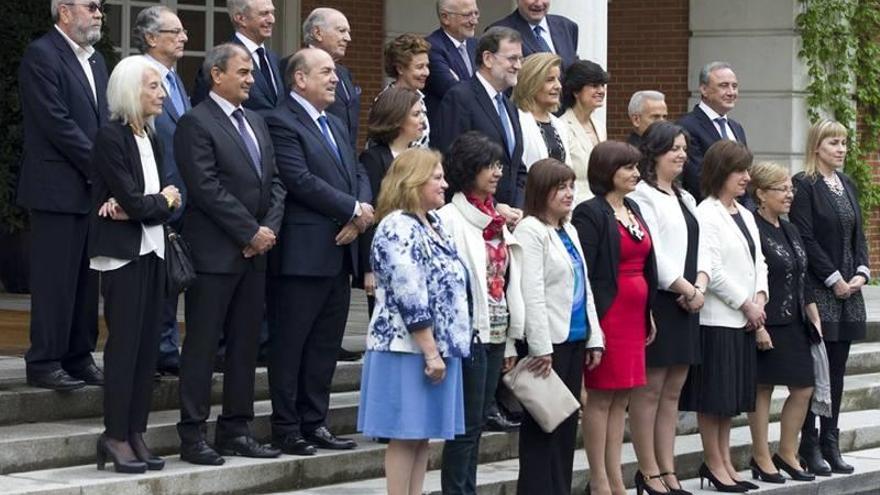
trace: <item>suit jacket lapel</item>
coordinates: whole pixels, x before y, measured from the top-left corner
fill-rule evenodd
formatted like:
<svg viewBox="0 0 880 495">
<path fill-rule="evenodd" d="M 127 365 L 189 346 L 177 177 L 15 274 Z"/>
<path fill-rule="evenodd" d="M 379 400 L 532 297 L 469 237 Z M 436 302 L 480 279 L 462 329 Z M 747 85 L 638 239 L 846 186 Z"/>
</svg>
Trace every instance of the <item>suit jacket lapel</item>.
<svg viewBox="0 0 880 495">
<path fill-rule="evenodd" d="M 191 109 L 191 104 L 189 96 L 186 92 L 185 87 L 182 80 L 177 72 L 178 71 L 173 71 L 174 75 L 177 80 L 178 90 L 183 101 L 184 109 L 185 113 Z"/>
<path fill-rule="evenodd" d="M 523 43 L 528 46 L 530 53 L 536 53 L 542 51 L 538 44 L 536 36 L 528 22 L 520 15 L 518 10 L 512 14 L 514 22 L 516 25 L 516 29 L 520 32 L 523 39 Z"/>
<path fill-rule="evenodd" d="M 494 102 L 490 99 L 488 94 L 482 84 L 476 76 L 475 76 L 470 80 L 477 100 L 483 110 L 493 123 L 500 136 L 506 139 L 506 135 L 500 121 L 500 118 L 496 109 Z M 507 153 L 506 147 L 502 146 L 505 148 L 505 153 Z"/>
<path fill-rule="evenodd" d="M 728 229 L 732 231 L 735 234 L 747 251 L 750 251 L 748 242 L 743 233 L 731 214 L 726 209 L 724 205 L 719 200 L 715 199 L 716 207 L 728 225 Z M 742 215 L 743 210 L 737 205 L 738 214 Z M 760 245 L 756 243 L 756 249 L 760 249 Z M 758 240 L 753 239 L 753 242 L 761 242 Z"/>
<path fill-rule="evenodd" d="M 343 174 L 350 188 L 354 182 L 354 168 L 350 161 L 351 154 L 347 153 L 349 146 L 347 139 L 343 139 L 344 133 L 336 124 L 335 119 L 330 119 L 328 116 L 328 123 L 332 134 L 339 150 L 339 155 L 342 161 L 340 163 L 336 156 L 335 152 L 333 153 L 335 162 L 341 166 Z"/>
<path fill-rule="evenodd" d="M 247 149 L 239 132 L 232 123 L 221 107 L 209 97 L 204 101 L 211 101 L 210 107 L 218 124 L 225 131 L 236 144 L 241 152 L 246 164 L 252 162 L 250 154 Z M 253 166 L 249 165 L 248 167 L 257 177 L 257 173 Z M 256 128 L 251 126 L 256 135 Z M 260 144 L 258 141 L 257 145 L 259 148 Z"/>
<path fill-rule="evenodd" d="M 325 152 L 333 163 L 336 164 L 344 178 L 351 183 L 351 179 L 346 169 L 345 164 L 341 163 L 339 158 L 326 139 L 316 123 L 302 106 L 291 97 L 287 97 L 288 106 L 307 130 L 312 134 L 313 138 L 320 142 Z M 334 129 L 333 120 L 328 117 L 327 121 L 341 155 L 343 149 L 340 143 L 346 143 L 342 139 L 338 129 Z"/>
<path fill-rule="evenodd" d="M 439 35 L 448 55 L 450 62 L 450 66 L 459 80 L 465 80 L 469 74 L 466 66 L 459 51 L 458 51 L 453 43 L 441 28 L 439 32 Z"/>
<path fill-rule="evenodd" d="M 695 114 L 698 118 L 703 129 L 716 139 L 715 141 L 721 140 L 722 137 L 714 124 L 705 113 L 701 108 L 700 109 L 698 104 L 695 108 Z"/>
<path fill-rule="evenodd" d="M 55 31 L 53 27 L 54 42 L 62 60 L 68 67 L 69 71 L 75 76 L 86 93 L 87 98 L 96 114 L 99 115 L 97 104 L 95 100 L 95 96 L 100 94 L 97 82 L 96 72 L 93 68 L 93 77 L 96 82 L 95 93 L 93 93 L 85 73 L 76 55 L 61 34 Z"/>
</svg>

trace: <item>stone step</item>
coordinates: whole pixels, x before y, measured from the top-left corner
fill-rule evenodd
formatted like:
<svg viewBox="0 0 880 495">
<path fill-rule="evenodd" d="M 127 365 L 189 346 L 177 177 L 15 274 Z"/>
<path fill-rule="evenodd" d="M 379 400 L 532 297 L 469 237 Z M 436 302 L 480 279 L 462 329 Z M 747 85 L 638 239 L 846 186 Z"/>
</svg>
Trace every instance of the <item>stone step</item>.
<svg viewBox="0 0 880 495">
<path fill-rule="evenodd" d="M 880 372 L 880 342 L 860 342 L 851 347 L 849 359 L 847 360 L 846 374 L 851 375 Z"/>
<path fill-rule="evenodd" d="M 846 476 L 838 475 L 812 483 L 800 483 L 789 480 L 785 485 L 775 487 L 763 482 L 758 483 L 764 491 L 788 495 L 839 494 L 877 494 L 880 490 L 880 433 L 880 410 L 875 409 L 840 414 L 841 448 L 847 453 L 845 458 L 857 468 L 856 474 Z M 516 485 L 519 469 L 518 459 L 512 458 L 506 460 L 479 464 L 477 478 L 479 495 L 516 495 Z M 699 482 L 695 478 L 702 459 L 702 447 L 698 433 L 676 438 L 676 470 L 684 481 L 682 488 L 693 491 L 699 487 Z M 386 483 L 382 476 L 370 479 L 309 488 L 269 492 L 275 495 L 378 495 L 386 493 Z M 747 427 L 737 427 L 731 431 L 731 448 L 734 464 L 740 469 L 746 468 L 750 455 L 751 438 Z M 589 472 L 584 451 L 579 449 L 575 451 L 572 493 L 584 493 Z M 637 466 L 632 444 L 627 443 L 623 447 L 621 459 L 624 477 L 630 489 Z M 425 483 L 424 494 L 440 495 L 440 472 L 430 463 Z M 772 423 L 770 427 L 769 438 L 779 438 L 779 423 Z M 744 479 L 751 479 L 750 474 L 743 473 Z M 770 448 L 776 450 L 775 441 Z"/>
<path fill-rule="evenodd" d="M 47 422 L 61 420 L 93 417 L 102 415 L 103 388 L 89 386 L 69 392 L 60 392 L 26 386 L 23 359 L 17 358 L 8 358 L 0 361 L 0 421 L 0 425 Z M 176 377 L 163 377 L 154 384 L 152 410 L 156 411 L 179 408 L 179 383 Z M 358 362 L 339 362 L 334 375 L 332 388 L 334 392 L 354 391 L 359 389 L 362 364 Z M 267 369 L 262 367 L 256 369 L 255 382 L 255 400 L 264 400 L 269 398 Z M 212 380 L 212 403 L 217 404 L 222 398 L 223 374 L 215 373 Z M 101 355 L 97 355 L 98 365 L 102 365 Z"/>
</svg>

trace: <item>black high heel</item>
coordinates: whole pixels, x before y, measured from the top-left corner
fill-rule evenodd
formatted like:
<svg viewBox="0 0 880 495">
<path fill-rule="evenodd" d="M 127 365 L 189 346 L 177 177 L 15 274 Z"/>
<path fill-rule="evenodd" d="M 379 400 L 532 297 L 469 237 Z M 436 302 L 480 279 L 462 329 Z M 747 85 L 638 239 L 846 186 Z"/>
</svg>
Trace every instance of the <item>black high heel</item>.
<svg viewBox="0 0 880 495">
<path fill-rule="evenodd" d="M 749 463 L 753 479 L 764 481 L 770 483 L 782 484 L 785 483 L 785 479 L 779 472 L 773 473 L 764 472 L 752 457 Z"/>
<path fill-rule="evenodd" d="M 679 484 L 679 488 L 673 488 L 668 482 L 667 484 L 664 478 L 664 483 L 669 490 L 669 493 L 673 495 L 693 495 L 692 492 L 682 489 L 679 481 L 675 472 L 664 472 L 659 474 L 661 477 L 670 476 L 676 476 L 676 482 Z"/>
<path fill-rule="evenodd" d="M 108 445 L 106 437 L 103 433 L 98 439 L 96 451 L 97 455 L 97 470 L 104 470 L 108 457 L 109 457 L 113 464 L 115 472 L 120 473 L 140 474 L 146 472 L 147 466 L 144 462 L 138 461 L 127 461 L 119 459 L 116 454 Z"/>
<path fill-rule="evenodd" d="M 759 486 L 753 483 L 747 481 L 741 480 L 734 480 L 736 484 L 746 489 L 746 491 L 760 488 Z"/>
<path fill-rule="evenodd" d="M 129 437 L 129 443 L 133 450 L 137 459 L 145 463 L 148 470 L 162 470 L 165 465 L 165 460 L 152 454 L 147 447 L 141 433 L 131 433 Z"/>
<path fill-rule="evenodd" d="M 794 481 L 814 481 L 816 478 L 815 474 L 796 468 L 790 465 L 777 454 L 773 454 L 772 461 L 776 468 L 787 473 Z"/>
<path fill-rule="evenodd" d="M 700 479 L 700 488 L 703 489 L 704 479 L 708 481 L 717 491 L 731 493 L 744 493 L 748 491 L 745 487 L 737 483 L 730 485 L 724 484 L 719 481 L 704 462 L 700 467 L 698 472 Z"/>
<path fill-rule="evenodd" d="M 645 477 L 641 471 L 637 471 L 634 477 L 634 482 L 637 493 L 637 495 L 641 495 L 646 492 L 650 495 L 668 495 L 670 492 L 664 481 L 662 479 L 662 474 Z M 658 491 L 652 488 L 647 484 L 647 480 L 651 480 L 653 479 L 659 479 L 662 485 L 667 488 L 667 491 Z"/>
</svg>

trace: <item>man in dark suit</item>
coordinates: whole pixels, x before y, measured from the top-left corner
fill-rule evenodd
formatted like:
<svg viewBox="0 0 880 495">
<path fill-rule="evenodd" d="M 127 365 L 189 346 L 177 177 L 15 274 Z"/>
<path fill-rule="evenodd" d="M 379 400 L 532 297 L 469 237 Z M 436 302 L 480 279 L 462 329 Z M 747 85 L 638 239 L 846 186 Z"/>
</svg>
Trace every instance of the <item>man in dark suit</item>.
<svg viewBox="0 0 880 495">
<path fill-rule="evenodd" d="M 577 59 L 578 35 L 578 24 L 563 16 L 548 14 L 550 7 L 550 0 L 517 0 L 517 9 L 507 16 L 494 23 L 489 27 L 504 26 L 517 30 L 522 38 L 522 51 L 524 57 L 541 52 L 552 52 L 562 57 L 562 68 L 563 72 Z"/>
<path fill-rule="evenodd" d="M 48 32 L 28 46 L 19 66 L 19 83 L 23 121 L 23 155 L 17 193 L 17 204 L 30 210 L 32 244 L 31 259 L 31 300 L 30 347 L 25 357 L 27 380 L 30 385 L 59 390 L 70 390 L 89 384 L 102 385 L 104 375 L 96 366 L 91 355 L 97 339 L 97 274 L 89 269 L 87 246 L 89 214 L 92 210 L 90 156 L 94 138 L 99 127 L 108 121 L 106 94 L 108 72 L 103 58 L 92 46 L 100 40 L 103 14 L 98 3 L 67 3 L 52 1 L 51 12 L 55 24 Z"/>
<path fill-rule="evenodd" d="M 259 331 L 265 297 L 266 252 L 274 245 L 283 212 L 284 189 L 275 169 L 273 146 L 265 122 L 258 113 L 241 107 L 254 83 L 251 55 L 238 44 L 226 43 L 213 48 L 206 54 L 203 70 L 211 76 L 212 88 L 206 100 L 180 118 L 174 140 L 175 159 L 187 188 L 190 203 L 185 212 L 183 234 L 190 245 L 197 279 L 186 293 L 187 334 L 182 351 L 180 381 L 181 418 L 177 426 L 182 441 L 180 459 L 196 464 L 219 465 L 225 461 L 220 455 L 238 455 L 250 457 L 277 457 L 281 452 L 257 443 L 249 433 L 249 423 L 253 418 L 254 383 Z M 223 385 L 223 410 L 217 420 L 214 449 L 205 441 L 205 422 L 210 412 L 211 382 L 214 358 L 221 334 L 226 336 L 226 364 Z"/>
<path fill-rule="evenodd" d="M 188 39 L 186 31 L 177 15 L 166 6 L 156 5 L 140 11 L 133 27 L 133 40 L 135 44 L 154 65 L 159 72 L 167 96 L 163 101 L 163 112 L 156 117 L 154 122 L 157 137 L 162 150 L 162 165 L 164 180 L 177 188 L 181 196 L 181 206 L 175 209 L 167 223 L 179 233 L 182 229 L 182 216 L 186 203 L 186 189 L 174 158 L 173 139 L 179 118 L 191 108 L 189 99 L 182 81 L 174 67 L 183 55 L 184 46 Z M 157 370 L 162 373 L 179 375 L 179 348 L 180 342 L 177 321 L 177 311 L 178 295 L 169 295 L 163 306 L 163 312 L 160 321 L 160 331 L 159 354 L 157 360 Z"/>
<path fill-rule="evenodd" d="M 241 45 L 250 53 L 254 67 L 254 83 L 247 100 L 243 103 L 243 107 L 262 113 L 267 112 L 275 107 L 284 94 L 284 88 L 278 56 L 266 46 L 266 42 L 272 35 L 275 19 L 275 10 L 272 0 L 229 0 L 226 5 L 235 32 L 230 41 Z M 197 76 L 192 98 L 193 106 L 201 103 L 207 96 L 211 84 L 201 69 Z"/>
<path fill-rule="evenodd" d="M 687 130 L 690 136 L 687 161 L 683 173 L 683 185 L 695 198 L 698 202 L 704 198 L 700 190 L 700 176 L 704 153 L 714 143 L 722 139 L 729 139 L 747 145 L 744 129 L 739 123 L 726 116 L 734 108 L 738 97 L 738 83 L 737 78 L 730 64 L 716 61 L 703 66 L 699 76 L 699 84 L 701 100 L 692 111 L 681 117 L 677 123 Z M 743 199 L 750 202 L 747 194 Z"/>
<path fill-rule="evenodd" d="M 503 162 L 503 176 L 499 183 L 495 197 L 499 204 L 498 209 L 509 221 L 516 221 L 520 214 L 516 209 L 521 208 L 524 202 L 524 190 L 527 171 L 522 161 L 523 141 L 517 110 L 503 92 L 515 85 L 522 62 L 521 37 L 517 31 L 502 26 L 488 29 L 478 41 L 476 58 L 477 70 L 474 78 L 460 83 L 448 91 L 440 106 L 440 125 L 432 128 L 431 142 L 444 151 L 449 147 L 454 139 L 464 132 L 474 130 L 481 132 L 501 145 L 505 152 Z"/>
<path fill-rule="evenodd" d="M 327 52 L 314 48 L 304 48 L 290 57 L 285 76 L 292 90 L 281 105 L 266 117 L 274 144 L 279 173 L 287 189 L 283 225 L 278 245 L 271 253 L 269 303 L 271 346 L 269 364 L 269 382 L 273 411 L 271 420 L 273 443 L 286 454 L 313 455 L 316 448 L 349 449 L 356 447 L 354 441 L 335 437 L 326 426 L 331 382 L 347 319 L 350 299 L 350 277 L 359 272 L 356 237 L 372 223 L 371 193 L 367 175 L 355 157 L 345 125 L 326 111 L 335 98 L 338 81 L 333 60 Z"/>
<path fill-rule="evenodd" d="M 476 46 L 475 29 L 479 19 L 479 11 L 475 0 L 438 0 L 437 5 L 437 13 L 441 27 L 430 34 L 426 39 L 430 43 L 429 60 L 430 73 L 424 89 L 426 110 L 430 123 L 430 129 L 440 125 L 438 114 L 439 106 L 446 92 L 459 82 L 471 79 L 474 73 Z"/>
<path fill-rule="evenodd" d="M 361 88 L 354 84 L 350 70 L 338 62 L 345 57 L 348 44 L 352 41 L 350 26 L 347 18 L 335 8 L 315 8 L 305 20 L 303 26 L 303 38 L 306 45 L 313 48 L 318 48 L 330 54 L 335 64 L 338 80 L 335 99 L 326 110 L 341 120 L 346 128 L 351 149 L 357 149 L 358 128 L 360 109 Z"/>
<path fill-rule="evenodd" d="M 633 130 L 627 139 L 628 143 L 638 148 L 641 144 L 643 135 L 649 126 L 656 121 L 666 120 L 667 116 L 667 107 L 664 94 L 658 91 L 650 90 L 643 90 L 636 92 L 632 95 L 628 105 L 628 115 L 633 126 Z"/>
</svg>

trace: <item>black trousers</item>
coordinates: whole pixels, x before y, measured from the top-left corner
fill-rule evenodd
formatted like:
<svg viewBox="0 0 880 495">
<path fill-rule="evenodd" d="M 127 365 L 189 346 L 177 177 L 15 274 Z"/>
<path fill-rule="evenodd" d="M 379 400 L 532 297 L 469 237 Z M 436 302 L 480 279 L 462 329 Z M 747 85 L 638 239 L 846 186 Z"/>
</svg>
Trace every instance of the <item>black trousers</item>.
<svg viewBox="0 0 880 495">
<path fill-rule="evenodd" d="M 271 419 L 273 437 L 280 437 L 308 433 L 324 425 L 329 407 L 329 399 L 332 379 L 347 320 L 351 294 L 348 270 L 343 270 L 335 277 L 316 277 L 284 276 L 274 277 L 270 284 L 270 345 L 268 374 L 273 411 Z"/>
<path fill-rule="evenodd" d="M 31 210 L 31 300 L 30 347 L 25 356 L 28 374 L 49 372 L 61 368 L 72 370 L 80 370 L 93 362 L 91 354 L 95 348 L 98 330 L 98 273 L 89 269 L 87 250 L 87 241 L 89 225 L 88 215 L 67 214 Z"/>
<path fill-rule="evenodd" d="M 105 382 L 104 389 L 104 422 L 106 433 L 109 437 L 119 440 L 127 440 L 129 433 L 145 433 L 152 395 L 154 372 L 160 332 L 159 323 L 165 292 L 165 263 L 151 252 L 121 267 L 101 274 L 101 290 L 104 300 L 104 316 L 108 329 L 108 337 L 104 351 Z"/>
<path fill-rule="evenodd" d="M 519 477 L 517 487 L 517 494 L 547 494 L 558 495 L 571 494 L 573 462 L 578 422 L 577 410 L 551 433 L 545 433 L 525 409 L 524 416 L 520 429 L 519 442 Z M 553 368 L 575 397 L 579 399 L 582 379 L 585 350 L 584 340 L 553 345 Z"/>
<path fill-rule="evenodd" d="M 837 341 L 835 342 L 825 341 L 826 350 L 828 355 L 831 399 L 832 405 L 832 417 L 819 417 L 822 432 L 837 428 L 842 399 L 844 380 L 846 369 L 846 364 L 848 359 L 851 346 L 851 341 Z M 815 421 L 816 415 L 808 410 L 803 427 L 805 432 L 815 428 Z"/>
<path fill-rule="evenodd" d="M 210 412 L 210 399 L 214 360 L 221 335 L 225 337 L 226 356 L 223 386 L 222 412 L 217 421 L 216 438 L 230 438 L 249 434 L 249 423 L 253 418 L 254 385 L 259 333 L 265 298 L 265 273 L 249 267 L 246 272 L 235 274 L 221 274 L 199 273 L 195 282 L 187 291 L 185 297 L 186 335 L 182 348 L 180 382 L 181 419 L 177 426 L 179 435 L 183 443 L 192 443 L 205 438 L 205 424 Z"/>
</svg>

